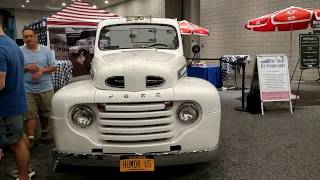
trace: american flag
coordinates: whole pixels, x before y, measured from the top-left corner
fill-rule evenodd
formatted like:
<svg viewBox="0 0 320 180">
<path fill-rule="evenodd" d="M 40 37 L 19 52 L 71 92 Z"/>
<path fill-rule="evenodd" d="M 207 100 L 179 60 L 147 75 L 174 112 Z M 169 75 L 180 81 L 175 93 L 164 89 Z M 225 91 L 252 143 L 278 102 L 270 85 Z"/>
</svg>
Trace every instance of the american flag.
<svg viewBox="0 0 320 180">
<path fill-rule="evenodd" d="M 27 27 L 29 27 L 36 31 L 38 38 L 38 43 L 43 45 L 47 46 L 47 26 L 46 17 L 44 17 L 32 23 Z"/>
</svg>

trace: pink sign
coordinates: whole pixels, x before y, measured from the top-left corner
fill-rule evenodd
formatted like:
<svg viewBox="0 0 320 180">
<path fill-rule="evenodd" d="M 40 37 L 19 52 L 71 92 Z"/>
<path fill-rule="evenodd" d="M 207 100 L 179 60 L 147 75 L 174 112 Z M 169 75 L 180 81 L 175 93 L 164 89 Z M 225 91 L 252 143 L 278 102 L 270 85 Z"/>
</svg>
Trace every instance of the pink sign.
<svg viewBox="0 0 320 180">
<path fill-rule="evenodd" d="M 262 95 L 261 99 L 266 101 L 275 100 L 285 100 L 290 99 L 290 93 L 287 91 L 273 91 L 271 92 L 261 92 L 261 97 Z"/>
</svg>

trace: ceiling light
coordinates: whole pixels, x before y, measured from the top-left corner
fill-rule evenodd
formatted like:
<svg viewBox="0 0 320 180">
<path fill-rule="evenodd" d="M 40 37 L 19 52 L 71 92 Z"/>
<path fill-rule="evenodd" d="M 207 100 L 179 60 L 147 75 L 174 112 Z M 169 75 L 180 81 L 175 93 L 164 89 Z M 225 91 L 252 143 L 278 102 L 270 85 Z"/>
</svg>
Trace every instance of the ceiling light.
<svg viewBox="0 0 320 180">
<path fill-rule="evenodd" d="M 106 0 L 105 3 L 105 4 L 109 4 L 109 1 Z"/>
<path fill-rule="evenodd" d="M 29 3 L 30 1 L 31 0 L 26 0 L 26 3 Z"/>
<path fill-rule="evenodd" d="M 24 8 L 26 6 L 22 4 L 21 7 Z"/>
<path fill-rule="evenodd" d="M 63 1 L 62 6 L 66 6 L 66 3 L 64 2 Z"/>
</svg>

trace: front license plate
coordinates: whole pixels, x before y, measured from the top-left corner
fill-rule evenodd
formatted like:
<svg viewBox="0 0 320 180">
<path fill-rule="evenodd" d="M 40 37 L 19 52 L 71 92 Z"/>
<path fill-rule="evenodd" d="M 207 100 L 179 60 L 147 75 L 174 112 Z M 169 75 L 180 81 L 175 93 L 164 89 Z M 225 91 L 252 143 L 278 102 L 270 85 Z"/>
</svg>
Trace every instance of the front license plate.
<svg viewBox="0 0 320 180">
<path fill-rule="evenodd" d="M 143 171 L 154 171 L 155 169 L 154 157 L 152 156 L 121 156 L 120 159 L 120 172 L 126 172 Z"/>
</svg>

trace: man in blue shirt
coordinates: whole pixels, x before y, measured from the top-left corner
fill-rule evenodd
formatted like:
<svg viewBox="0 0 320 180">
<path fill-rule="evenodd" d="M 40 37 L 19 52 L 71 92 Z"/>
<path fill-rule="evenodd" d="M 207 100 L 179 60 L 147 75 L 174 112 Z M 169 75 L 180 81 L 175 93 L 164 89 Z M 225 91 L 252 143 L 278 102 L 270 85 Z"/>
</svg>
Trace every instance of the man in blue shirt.
<svg viewBox="0 0 320 180">
<path fill-rule="evenodd" d="M 24 77 L 25 87 L 27 92 L 28 104 L 28 111 L 26 116 L 27 124 L 27 134 L 32 147 L 34 143 L 36 126 L 37 124 L 36 120 L 39 118 L 40 120 L 42 131 L 42 140 L 48 140 L 48 123 L 51 113 L 51 102 L 53 94 L 53 85 L 51 75 L 52 72 L 55 71 L 56 64 L 54 55 L 48 47 L 37 44 L 37 37 L 35 31 L 30 28 L 25 28 L 22 32 L 23 38 L 25 45 L 20 47 L 21 50 L 25 59 L 25 63 L 24 70 L 25 70 Z"/>
<path fill-rule="evenodd" d="M 3 27 L 7 20 L 6 11 L 0 10 L 0 147 L 3 145 L 9 145 L 14 154 L 15 159 L 19 172 L 19 180 L 29 180 L 28 171 L 28 167 L 30 155 L 29 152 L 27 139 L 23 133 L 23 125 L 24 119 L 23 115 L 27 109 L 27 102 L 23 79 L 24 58 L 18 46 L 8 37 L 4 33 Z"/>
</svg>

